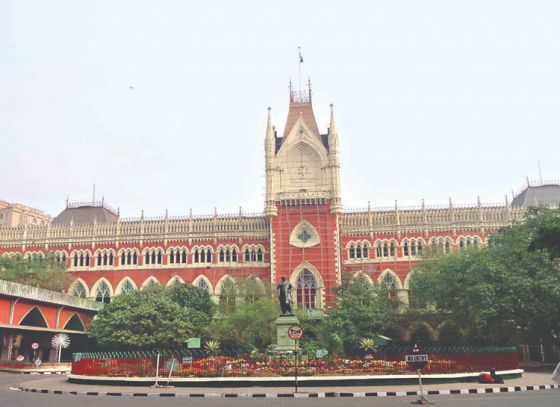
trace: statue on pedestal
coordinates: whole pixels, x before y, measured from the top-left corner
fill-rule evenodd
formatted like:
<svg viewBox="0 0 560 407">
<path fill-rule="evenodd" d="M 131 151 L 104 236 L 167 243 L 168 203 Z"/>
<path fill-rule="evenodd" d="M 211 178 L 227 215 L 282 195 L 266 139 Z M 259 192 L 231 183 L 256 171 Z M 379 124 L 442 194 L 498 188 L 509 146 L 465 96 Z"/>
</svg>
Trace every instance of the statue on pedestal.
<svg viewBox="0 0 560 407">
<path fill-rule="evenodd" d="M 292 295 L 293 287 L 289 281 L 286 281 L 286 277 L 281 277 L 281 282 L 277 285 L 278 293 L 278 297 L 280 304 L 282 315 L 293 315 L 292 306 Z"/>
</svg>

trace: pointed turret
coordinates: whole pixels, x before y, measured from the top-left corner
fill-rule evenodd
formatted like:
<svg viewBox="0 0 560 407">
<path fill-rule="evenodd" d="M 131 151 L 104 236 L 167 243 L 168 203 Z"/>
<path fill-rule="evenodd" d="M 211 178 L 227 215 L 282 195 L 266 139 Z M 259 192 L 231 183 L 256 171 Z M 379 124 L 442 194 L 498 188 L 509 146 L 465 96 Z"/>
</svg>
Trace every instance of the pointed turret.
<svg viewBox="0 0 560 407">
<path fill-rule="evenodd" d="M 274 200 L 274 190 L 273 186 L 274 172 L 274 163 L 276 139 L 275 130 L 272 124 L 271 113 L 271 108 L 268 106 L 268 112 L 267 127 L 265 141 L 265 160 L 266 182 L 265 211 L 266 216 L 276 216 L 277 212 L 276 206 Z"/>
<path fill-rule="evenodd" d="M 342 213 L 342 204 L 340 186 L 340 177 L 339 144 L 334 115 L 334 105 L 331 104 L 330 120 L 328 137 L 329 149 L 329 164 L 331 171 L 332 183 L 333 197 L 331 205 L 331 213 Z"/>
<path fill-rule="evenodd" d="M 271 113 L 271 109 L 272 108 L 268 107 L 268 111 L 267 126 L 265 142 L 265 152 L 267 160 L 274 156 L 275 148 L 275 139 L 274 128 L 272 124 Z"/>
<path fill-rule="evenodd" d="M 334 106 L 331 102 L 330 107 L 330 119 L 328 136 L 329 140 L 329 149 L 331 153 L 336 152 L 338 155 L 338 133 L 337 133 L 335 121 L 334 116 Z"/>
</svg>

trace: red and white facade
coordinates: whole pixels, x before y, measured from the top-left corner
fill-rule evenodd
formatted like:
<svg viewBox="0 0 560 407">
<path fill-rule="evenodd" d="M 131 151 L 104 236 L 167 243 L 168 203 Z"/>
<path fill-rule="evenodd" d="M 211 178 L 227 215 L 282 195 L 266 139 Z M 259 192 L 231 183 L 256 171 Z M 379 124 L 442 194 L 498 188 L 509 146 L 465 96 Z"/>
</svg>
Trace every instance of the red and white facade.
<svg viewBox="0 0 560 407">
<path fill-rule="evenodd" d="M 343 207 L 339 171 L 339 138 L 332 110 L 327 134 L 321 134 L 315 122 L 310 91 L 290 93 L 290 107 L 283 135 L 278 137 L 269 113 L 265 139 L 266 200 L 263 214 L 252 215 L 244 214 L 173 218 L 124 220 L 115 215 L 115 222 L 74 223 L 0 229 L 0 255 L 44 256 L 51 252 L 65 264 L 72 277 L 69 293 L 102 301 L 132 289 L 139 289 L 153 283 L 165 285 L 177 282 L 194 284 L 208 290 L 216 301 L 230 301 L 236 286 L 243 280 L 252 278 L 259 284 L 275 286 L 283 275 L 298 289 L 294 300 L 296 308 L 305 308 L 318 313 L 335 305 L 334 288 L 343 281 L 361 274 L 370 282 L 386 284 L 405 303 L 409 301 L 408 290 L 409 277 L 422 254 L 434 249 L 449 252 L 486 243 L 489 234 L 523 215 L 524 209 L 509 204 L 488 206 L 481 205 L 455 207 L 452 203 L 439 207 L 372 209 L 345 211 Z"/>
</svg>

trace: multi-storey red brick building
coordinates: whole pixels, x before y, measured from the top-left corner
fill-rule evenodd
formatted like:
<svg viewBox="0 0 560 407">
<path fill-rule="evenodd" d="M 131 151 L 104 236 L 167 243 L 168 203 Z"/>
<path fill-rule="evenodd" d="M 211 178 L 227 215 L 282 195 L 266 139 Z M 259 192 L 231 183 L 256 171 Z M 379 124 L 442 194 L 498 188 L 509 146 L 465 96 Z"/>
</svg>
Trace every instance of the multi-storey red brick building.
<svg viewBox="0 0 560 407">
<path fill-rule="evenodd" d="M 285 275 L 297 289 L 294 306 L 319 313 L 335 305 L 333 289 L 344 280 L 363 275 L 368 282 L 384 284 L 404 302 L 408 302 L 409 279 L 418 260 L 429 248 L 449 252 L 486 244 L 489 234 L 523 216 L 527 193 L 539 196 L 539 187 L 522 192 L 523 202 L 517 206 L 516 200 L 499 205 L 454 206 L 452 202 L 440 207 L 401 208 L 395 203 L 394 208 L 347 211 L 343 209 L 339 173 L 339 138 L 332 109 L 328 131 L 321 135 L 313 113 L 311 91 L 291 92 L 289 111 L 282 137 L 277 134 L 269 113 L 265 140 L 266 200 L 263 214 L 247 214 L 175 217 L 125 220 L 103 203 L 70 205 L 47 226 L 6 228 L 0 230 L 0 255 L 43 256 L 50 252 L 66 265 L 74 280 L 68 293 L 107 302 L 115 295 L 152 284 L 190 283 L 208 290 L 216 301 L 229 303 L 235 300 L 237 286 L 244 280 L 251 279 L 259 285 L 275 284 Z M 558 185 L 553 185 L 553 195 L 560 196 Z"/>
</svg>

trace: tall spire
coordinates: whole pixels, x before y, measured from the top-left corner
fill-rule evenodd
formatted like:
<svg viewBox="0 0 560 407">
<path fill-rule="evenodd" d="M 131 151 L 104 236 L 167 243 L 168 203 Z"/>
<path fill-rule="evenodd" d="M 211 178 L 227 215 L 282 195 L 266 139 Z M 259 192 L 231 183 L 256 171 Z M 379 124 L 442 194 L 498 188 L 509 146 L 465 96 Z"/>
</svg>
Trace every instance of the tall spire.
<svg viewBox="0 0 560 407">
<path fill-rule="evenodd" d="M 334 106 L 331 102 L 330 107 L 330 119 L 329 130 L 329 134 L 335 134 L 336 132 L 336 128 L 334 116 Z"/>
<path fill-rule="evenodd" d="M 271 159 L 274 155 L 275 149 L 275 132 L 274 128 L 272 124 L 271 113 L 271 107 L 268 107 L 268 112 L 267 125 L 265 141 L 265 152 L 267 160 Z"/>
<path fill-rule="evenodd" d="M 268 110 L 267 125 L 267 137 L 272 134 L 273 136 L 273 129 L 271 115 L 271 108 L 270 106 L 266 109 Z"/>
<path fill-rule="evenodd" d="M 272 124 L 271 113 L 271 108 L 268 107 L 267 127 L 265 141 L 265 160 L 266 182 L 265 212 L 266 216 L 276 216 L 277 212 L 273 196 L 274 191 L 273 184 L 273 179 L 276 142 L 275 130 Z"/>
<path fill-rule="evenodd" d="M 342 213 L 342 206 L 340 186 L 340 176 L 339 172 L 340 168 L 339 153 L 339 144 L 334 115 L 334 106 L 331 102 L 330 109 L 331 107 L 329 130 L 328 134 L 329 156 L 329 164 L 331 171 L 333 195 L 331 206 L 331 213 Z"/>
</svg>

